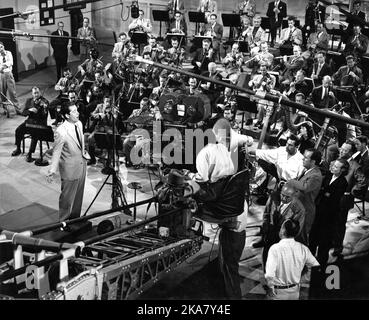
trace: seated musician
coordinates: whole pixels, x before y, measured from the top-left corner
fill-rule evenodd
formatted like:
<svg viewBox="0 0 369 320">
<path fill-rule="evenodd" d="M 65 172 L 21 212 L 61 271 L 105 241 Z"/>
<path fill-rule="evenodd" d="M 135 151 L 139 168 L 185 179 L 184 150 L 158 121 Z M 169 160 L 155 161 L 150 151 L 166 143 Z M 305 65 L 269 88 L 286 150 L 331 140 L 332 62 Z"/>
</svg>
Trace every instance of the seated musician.
<svg viewBox="0 0 369 320">
<path fill-rule="evenodd" d="M 274 61 L 274 57 L 272 53 L 269 52 L 269 47 L 267 43 L 268 42 L 262 42 L 260 45 L 260 52 L 254 55 L 255 59 L 247 64 L 249 66 L 253 68 L 253 74 L 259 68 L 261 64 L 265 64 L 269 70 L 272 66 Z"/>
<path fill-rule="evenodd" d="M 168 64 L 168 65 L 175 66 L 182 66 L 182 64 L 185 58 L 185 50 L 179 43 L 179 39 L 176 37 L 172 37 L 171 40 L 171 47 L 168 49 L 167 54 L 165 60 Z"/>
<path fill-rule="evenodd" d="M 289 89 L 287 89 L 282 93 L 285 95 L 291 100 L 295 100 L 295 96 L 299 93 L 301 93 L 305 95 L 303 96 L 307 96 L 310 94 L 310 90 L 308 85 L 305 80 L 305 74 L 304 70 L 298 70 L 296 73 L 295 78 L 289 85 Z"/>
<path fill-rule="evenodd" d="M 353 29 L 354 33 L 353 35 L 348 38 L 344 51 L 345 54 L 349 54 L 352 55 L 357 58 L 361 58 L 367 51 L 369 41 L 368 37 L 367 37 L 361 33 L 361 26 L 359 25 L 355 25 Z"/>
<path fill-rule="evenodd" d="M 243 32 L 242 34 L 244 38 L 248 43 L 250 48 L 251 55 L 256 54 L 259 50 L 259 48 L 262 42 L 266 41 L 266 35 L 265 31 L 261 26 L 261 16 L 255 16 L 253 19 L 253 25 Z"/>
<path fill-rule="evenodd" d="M 209 13 L 209 15 L 212 13 L 217 13 L 218 9 L 217 6 L 217 2 L 214 0 L 200 0 L 199 2 L 199 6 L 197 10 L 198 12 Z"/>
<path fill-rule="evenodd" d="M 150 19 L 148 19 L 144 18 L 144 12 L 143 10 L 139 10 L 139 17 L 133 20 L 129 25 L 129 33 L 131 33 L 131 34 L 136 31 L 141 32 L 145 32 L 143 33 L 150 34 L 152 31 L 152 25 Z"/>
<path fill-rule="evenodd" d="M 165 57 L 164 47 L 163 47 L 157 43 L 157 40 L 155 36 L 151 35 L 149 39 L 149 43 L 148 45 L 144 47 L 143 52 L 147 52 L 150 53 L 150 57 L 152 61 L 161 63 L 162 59 L 166 58 Z"/>
<path fill-rule="evenodd" d="M 90 128 L 94 128 L 92 132 L 88 137 L 88 151 L 90 155 L 91 159 L 87 163 L 87 165 L 92 165 L 96 163 L 96 159 L 95 146 L 96 145 L 95 138 L 95 132 L 104 133 L 112 133 L 113 129 L 113 114 L 115 119 L 115 132 L 118 133 L 119 116 L 114 112 L 114 108 L 111 103 L 111 97 L 107 94 L 103 99 L 103 103 L 97 105 L 96 109 L 91 113 L 92 126 L 91 124 Z M 109 160 L 106 164 L 107 168 L 109 165 Z"/>
<path fill-rule="evenodd" d="M 282 29 L 280 40 L 280 50 L 284 49 L 287 50 L 292 50 L 293 46 L 296 45 L 300 46 L 302 43 L 302 31 L 296 27 L 295 26 L 295 21 L 294 17 L 289 17 L 288 20 L 288 27 L 284 29 Z M 281 52 L 282 56 L 285 53 Z"/>
<path fill-rule="evenodd" d="M 330 67 L 326 61 L 326 57 L 325 52 L 321 51 L 319 51 L 316 55 L 317 62 L 313 64 L 313 71 L 311 77 L 313 79 L 315 86 L 318 86 L 322 84 L 323 77 L 327 75 L 331 76 L 332 75 L 332 71 Z"/>
<path fill-rule="evenodd" d="M 129 41 L 129 38 L 126 32 L 121 32 L 118 37 L 119 38 L 119 42 L 115 43 L 114 46 L 112 53 L 112 56 L 114 60 L 116 59 L 120 60 L 127 55 L 127 49 L 126 45 Z"/>
<path fill-rule="evenodd" d="M 256 5 L 255 0 L 244 0 L 239 3 L 238 7 L 240 15 L 246 15 L 248 18 L 253 19 L 255 15 L 256 11 Z"/>
<path fill-rule="evenodd" d="M 169 92 L 167 88 L 166 87 L 167 82 L 168 78 L 168 76 L 167 72 L 162 72 L 159 77 L 159 86 L 153 88 L 152 94 L 153 93 L 154 93 L 158 95 L 160 97 L 161 95 Z"/>
<path fill-rule="evenodd" d="M 317 24 L 317 31 L 310 34 L 308 39 L 307 42 L 307 49 L 311 52 L 317 52 L 315 51 L 320 50 L 324 51 L 328 50 L 329 36 L 325 27 L 323 23 L 319 22 Z"/>
<path fill-rule="evenodd" d="M 212 37 L 212 46 L 215 53 L 215 57 L 216 59 L 218 53 L 219 53 L 221 41 L 223 36 L 223 26 L 217 22 L 217 15 L 213 13 L 213 14 L 210 15 L 210 18 L 209 23 L 205 24 L 202 29 L 201 34 L 207 36 Z"/>
<path fill-rule="evenodd" d="M 49 103 L 47 99 L 42 96 L 39 87 L 32 87 L 32 98 L 28 98 L 26 101 L 24 111 L 23 109 L 22 115 L 29 117 L 15 129 L 15 141 L 16 149 L 12 152 L 11 156 L 17 156 L 21 154 L 21 143 L 23 138 L 27 131 L 27 124 L 36 125 L 47 126 L 48 108 Z M 33 160 L 32 155 L 35 151 L 37 143 L 36 139 L 32 138 L 30 147 L 26 159 L 27 162 L 32 162 Z"/>
<path fill-rule="evenodd" d="M 187 25 L 185 20 L 181 12 L 177 11 L 174 16 L 175 20 L 171 22 L 169 30 L 172 33 L 177 33 L 185 35 L 186 38 L 187 34 Z"/>
<path fill-rule="evenodd" d="M 95 77 L 95 72 L 103 67 L 103 63 L 102 62 L 99 58 L 99 54 L 97 50 L 92 48 L 89 52 L 89 59 L 86 59 L 82 64 L 78 66 L 78 69 L 81 74 L 83 78 L 82 82 L 84 82 L 84 80 L 94 81 Z"/>
<path fill-rule="evenodd" d="M 314 107 L 321 109 L 329 108 L 333 107 L 336 103 L 335 91 L 332 87 L 332 81 L 330 76 L 324 76 L 323 78 L 322 85 L 315 88 L 313 90 L 310 96 L 310 99 L 314 105 Z"/>
<path fill-rule="evenodd" d="M 222 63 L 226 70 L 226 71 L 230 73 L 239 71 L 241 68 L 244 61 L 243 62 L 243 57 L 242 53 L 239 52 L 239 45 L 236 41 L 232 46 L 231 52 L 227 53 L 227 55 L 222 59 Z"/>
<path fill-rule="evenodd" d="M 294 46 L 293 47 L 293 56 L 289 58 L 286 56 L 283 57 L 283 63 L 284 69 L 282 69 L 280 82 L 284 84 L 284 85 L 288 85 L 293 79 L 294 74 L 303 67 L 304 63 L 304 59 L 301 54 L 301 47 L 297 45 L 296 45 Z"/>
<path fill-rule="evenodd" d="M 238 33 L 238 39 L 240 40 L 247 41 L 246 36 L 246 31 L 248 30 L 252 23 L 252 20 L 246 15 L 242 15 L 240 16 L 241 20 L 241 26 Z"/>
<path fill-rule="evenodd" d="M 79 83 L 77 79 L 73 77 L 73 76 L 69 67 L 65 67 L 63 70 L 63 77 L 60 78 L 58 82 L 55 86 L 55 90 L 60 92 L 57 98 L 50 102 L 49 109 L 49 111 L 51 119 L 55 119 L 55 122 L 52 123 L 52 125 L 57 125 L 58 122 L 62 122 L 62 118 L 61 116 L 57 117 L 57 111 L 56 113 L 57 106 L 61 106 L 62 102 L 63 104 L 63 99 L 67 101 L 67 95 L 70 90 L 79 90 Z"/>
<path fill-rule="evenodd" d="M 333 82 L 338 85 L 341 86 L 358 86 L 362 84 L 363 82 L 363 73 L 362 71 L 356 64 L 354 56 L 350 55 L 348 55 L 347 57 L 346 55 L 346 60 L 347 64 L 346 65 L 339 68 L 337 72 L 333 75 Z"/>
<path fill-rule="evenodd" d="M 265 64 L 261 64 L 259 70 L 260 74 L 255 75 L 249 83 L 249 87 L 251 87 L 257 94 L 262 95 L 275 88 L 276 80 L 275 76 L 268 73 L 267 68 Z M 257 118 L 258 120 L 255 126 L 261 128 L 263 124 L 262 123 L 266 111 L 266 107 L 272 105 L 273 103 L 267 100 L 259 99 L 257 102 L 258 110 L 258 114 Z"/>
<path fill-rule="evenodd" d="M 98 69 L 95 73 L 95 80 L 92 84 L 87 94 L 86 98 L 87 104 L 88 102 L 87 108 L 87 112 L 90 113 L 94 111 L 96 107 L 99 103 L 102 103 L 103 99 L 104 96 L 109 94 L 110 90 L 110 83 L 109 85 L 104 77 L 103 71 L 99 70 Z"/>
<path fill-rule="evenodd" d="M 364 23 L 366 20 L 366 13 L 361 10 L 361 1 L 359 0 L 357 0 L 353 2 L 353 11 L 349 13 L 352 15 L 347 17 L 347 21 L 349 24 L 347 28 L 347 31 L 349 35 L 352 35 L 353 33 L 354 25 L 361 24 L 359 23 Z"/>
<path fill-rule="evenodd" d="M 190 96 L 195 95 L 201 94 L 201 92 L 198 87 L 198 82 L 196 78 L 194 78 L 190 77 L 188 81 L 188 87 L 186 89 L 185 94 Z"/>
<path fill-rule="evenodd" d="M 214 50 L 210 47 L 212 42 L 208 39 L 204 39 L 202 42 L 202 48 L 197 49 L 194 56 L 192 61 L 192 65 L 194 66 L 193 72 L 199 74 L 200 74 L 208 69 L 208 64 L 215 61 L 215 54 Z"/>
</svg>

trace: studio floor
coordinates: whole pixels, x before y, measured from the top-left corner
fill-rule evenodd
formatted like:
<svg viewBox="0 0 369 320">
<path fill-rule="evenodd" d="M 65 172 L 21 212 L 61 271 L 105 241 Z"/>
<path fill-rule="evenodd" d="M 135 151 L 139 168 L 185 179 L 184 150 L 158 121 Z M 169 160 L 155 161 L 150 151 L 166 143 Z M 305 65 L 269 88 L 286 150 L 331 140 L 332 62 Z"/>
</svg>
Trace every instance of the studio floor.
<svg viewBox="0 0 369 320">
<path fill-rule="evenodd" d="M 60 176 L 50 185 L 46 180 L 45 175 L 49 167 L 39 167 L 32 163 L 26 163 L 26 153 L 16 157 L 10 157 L 14 147 L 14 134 L 16 127 L 24 121 L 24 117 L 11 114 L 10 119 L 5 116 L 0 107 L 0 215 L 10 215 L 30 206 L 38 206 L 52 210 L 58 210 L 58 200 L 60 192 Z M 142 297 L 148 299 L 202 299 L 223 298 L 214 286 L 214 279 L 220 280 L 219 273 L 215 272 L 216 268 L 217 244 L 217 233 L 213 226 L 205 223 L 205 235 L 209 237 L 211 241 L 204 241 L 201 251 L 170 273 L 160 282 L 146 292 Z M 247 229 L 247 240 L 241 260 L 240 267 L 240 273 L 243 279 L 242 290 L 244 299 L 265 299 L 263 272 L 261 261 L 261 249 L 253 249 L 250 244 L 257 239 L 257 229 Z M 55 68 L 51 67 L 46 69 L 28 73 L 20 76 L 20 80 L 17 84 L 17 93 L 22 106 L 31 95 L 31 89 L 33 85 L 39 86 L 44 95 L 49 101 L 56 97 L 57 93 L 54 89 L 56 75 Z M 344 255 L 348 258 L 354 258 L 361 252 L 369 249 L 369 222 L 355 219 L 358 215 L 358 209 L 354 208 L 349 214 L 345 244 Z M 137 170 L 127 169 L 124 164 L 120 164 L 120 175 L 124 188 L 127 202 L 131 204 L 134 200 L 134 192 L 126 186 L 131 182 L 138 182 L 143 186 L 137 193 L 137 201 L 150 198 L 153 194 L 153 188 L 158 181 L 157 177 L 146 168 Z M 88 167 L 82 212 L 86 211 L 106 177 L 101 172 L 103 164 L 98 161 L 96 165 Z M 88 213 L 89 214 L 110 209 L 111 205 L 111 186 L 106 185 L 103 189 Z M 260 224 L 263 208 L 253 203 L 248 211 L 248 225 Z M 137 212 L 138 219 L 142 219 L 156 214 L 153 205 L 147 213 L 146 207 L 140 207 Z M 305 279 L 301 292 L 301 299 L 307 299 L 308 295 L 309 281 Z M 34 157 L 39 158 L 39 147 L 37 147 Z M 101 218 L 92 220 L 94 225 L 98 224 Z M 25 148 L 27 153 L 29 142 L 27 138 Z"/>
</svg>

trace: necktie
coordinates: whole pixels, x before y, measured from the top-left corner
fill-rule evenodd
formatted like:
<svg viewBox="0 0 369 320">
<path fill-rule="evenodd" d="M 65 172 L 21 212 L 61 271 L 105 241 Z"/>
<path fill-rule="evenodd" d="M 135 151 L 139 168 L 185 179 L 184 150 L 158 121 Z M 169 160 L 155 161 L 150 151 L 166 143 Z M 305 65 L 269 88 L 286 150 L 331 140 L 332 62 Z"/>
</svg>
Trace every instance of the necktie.
<svg viewBox="0 0 369 320">
<path fill-rule="evenodd" d="M 77 125 L 75 125 L 75 132 L 79 143 L 82 149 L 82 143 L 78 128 L 77 129 Z"/>
<path fill-rule="evenodd" d="M 176 29 L 179 30 L 180 30 L 179 23 L 179 21 L 177 21 L 176 24 L 177 24 Z"/>
<path fill-rule="evenodd" d="M 61 30 L 60 32 L 59 30 L 59 35 L 62 36 L 63 35 Z"/>
<path fill-rule="evenodd" d="M 326 95 L 326 88 L 323 87 L 322 94 L 322 99 L 323 101 Z"/>
<path fill-rule="evenodd" d="M 319 75 L 320 72 L 322 67 L 322 64 L 319 64 L 318 67 L 316 74 L 317 75 Z"/>
</svg>

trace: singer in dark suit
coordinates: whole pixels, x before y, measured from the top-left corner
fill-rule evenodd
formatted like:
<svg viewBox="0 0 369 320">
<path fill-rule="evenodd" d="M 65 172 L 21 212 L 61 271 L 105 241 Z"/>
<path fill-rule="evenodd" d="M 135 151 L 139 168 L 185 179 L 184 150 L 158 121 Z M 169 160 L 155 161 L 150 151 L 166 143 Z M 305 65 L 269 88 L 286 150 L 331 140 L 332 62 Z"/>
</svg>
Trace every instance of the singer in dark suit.
<svg viewBox="0 0 369 320">
<path fill-rule="evenodd" d="M 312 227 L 309 248 L 314 255 L 317 248 L 318 248 L 317 258 L 320 264 L 323 265 L 327 264 L 329 249 L 335 244 L 333 243 L 336 223 L 337 222 L 340 209 L 340 203 L 348 184 L 345 176 L 349 168 L 349 163 L 345 160 L 340 158 L 335 161 L 332 166 L 329 173 L 324 177 L 321 190 L 317 200 L 316 213 L 316 217 Z"/>
<path fill-rule="evenodd" d="M 85 151 L 82 123 L 79 120 L 79 114 L 76 105 L 62 106 L 61 113 L 65 120 L 56 130 L 55 137 L 54 149 L 50 167 L 46 176 L 48 182 L 51 182 L 57 170 L 59 169 L 61 180 L 61 193 L 59 199 L 59 221 L 76 218 L 80 217 L 83 200 L 86 172 L 86 160 L 89 160 L 89 156 Z"/>
<path fill-rule="evenodd" d="M 63 69 L 67 66 L 68 54 L 68 47 L 69 39 L 67 38 L 62 38 L 65 37 L 69 37 L 69 33 L 63 30 L 64 26 L 64 23 L 60 21 L 59 23 L 58 21 L 58 30 L 51 33 L 51 35 L 56 37 L 51 38 L 50 43 L 53 49 L 53 55 L 56 63 L 57 73 L 57 81 L 61 78 Z"/>
<path fill-rule="evenodd" d="M 274 46 L 274 43 L 276 38 L 277 30 L 281 27 L 283 18 L 287 17 L 287 4 L 279 0 L 277 0 L 269 3 L 267 13 L 266 15 L 269 17 L 270 24 L 271 40 L 271 46 Z"/>
<path fill-rule="evenodd" d="M 321 152 L 314 149 L 308 149 L 304 151 L 303 165 L 305 169 L 298 179 L 294 180 L 290 180 L 288 183 L 297 190 L 297 197 L 302 203 L 304 207 L 306 212 L 305 219 L 303 227 L 301 231 L 301 238 L 304 244 L 309 244 L 309 236 L 312 225 L 315 218 L 315 201 L 319 193 L 322 183 L 323 178 L 320 170 L 318 166 L 321 161 Z"/>
</svg>

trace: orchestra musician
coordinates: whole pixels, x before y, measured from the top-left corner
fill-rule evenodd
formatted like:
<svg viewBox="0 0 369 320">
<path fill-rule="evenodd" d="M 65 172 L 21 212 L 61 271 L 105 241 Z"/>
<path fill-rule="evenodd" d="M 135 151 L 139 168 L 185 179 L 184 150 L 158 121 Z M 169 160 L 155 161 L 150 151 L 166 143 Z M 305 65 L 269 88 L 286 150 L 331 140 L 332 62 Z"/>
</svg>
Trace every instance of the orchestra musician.
<svg viewBox="0 0 369 320">
<path fill-rule="evenodd" d="M 276 82 L 275 76 L 268 73 L 266 65 L 262 63 L 259 69 L 259 74 L 254 75 L 254 77 L 249 81 L 249 85 L 257 94 L 262 95 L 266 93 L 270 92 L 270 90 L 274 89 Z M 257 101 L 258 113 L 257 118 L 258 120 L 255 126 L 261 128 L 263 119 L 266 111 L 266 107 L 274 104 L 267 100 L 259 99 Z"/>
<path fill-rule="evenodd" d="M 264 41 L 260 45 L 260 52 L 255 55 L 255 64 L 257 68 L 261 65 L 259 64 L 265 64 L 269 70 L 273 64 L 274 60 L 274 58 L 273 54 L 269 52 L 269 48 L 268 43 Z"/>
<path fill-rule="evenodd" d="M 168 76 L 167 72 L 162 72 L 159 77 L 159 86 L 155 87 L 154 87 L 152 92 L 153 94 L 157 94 L 159 97 L 163 94 L 165 94 L 169 92 L 167 88 L 166 87 L 167 82 L 168 78 Z"/>
<path fill-rule="evenodd" d="M 90 21 L 88 17 L 84 17 L 83 20 L 83 25 L 82 27 L 78 29 L 77 35 L 78 36 L 76 37 L 83 41 L 80 42 L 80 51 L 81 49 L 80 57 L 81 61 L 85 61 L 90 50 L 96 47 L 96 36 L 95 29 L 89 26 Z"/>
<path fill-rule="evenodd" d="M 169 30 L 173 33 L 177 33 L 184 34 L 186 37 L 187 35 L 187 25 L 185 20 L 181 12 L 177 11 L 174 16 L 174 20 L 171 22 Z"/>
<path fill-rule="evenodd" d="M 201 92 L 198 88 L 198 86 L 197 79 L 195 78 L 190 77 L 188 81 L 188 87 L 186 89 L 185 94 L 190 96 L 197 95 L 201 94 Z"/>
<path fill-rule="evenodd" d="M 128 49 L 126 45 L 129 40 L 128 36 L 126 32 L 121 32 L 118 37 L 119 38 L 119 42 L 115 43 L 114 46 L 112 53 L 112 56 L 114 60 L 121 60 L 122 58 L 127 56 L 127 51 Z"/>
<path fill-rule="evenodd" d="M 86 59 L 82 64 L 78 66 L 78 70 L 81 74 L 83 78 L 82 83 L 84 79 L 85 80 L 93 81 L 95 78 L 95 72 L 98 70 L 102 69 L 103 65 L 102 61 L 100 60 L 99 59 L 99 54 L 97 50 L 92 48 L 89 52 L 89 59 Z"/>
<path fill-rule="evenodd" d="M 251 55 L 258 52 L 260 44 L 264 41 L 266 41 L 266 34 L 264 30 L 261 26 L 261 17 L 256 15 L 253 19 L 253 26 L 249 26 L 248 29 L 243 32 L 242 35 L 249 45 L 251 53 Z"/>
<path fill-rule="evenodd" d="M 282 49 L 290 51 L 292 49 L 293 45 L 301 45 L 302 43 L 302 31 L 296 27 L 295 26 L 295 21 L 293 17 L 289 17 L 288 20 L 288 27 L 284 29 L 282 29 L 280 40 L 280 49 L 282 56 L 283 54 Z"/>
<path fill-rule="evenodd" d="M 133 20 L 129 25 L 129 34 L 131 34 L 134 32 L 143 32 L 147 34 L 148 36 L 152 31 L 152 25 L 150 19 L 144 18 L 144 12 L 143 10 L 139 10 L 139 17 Z"/>
<path fill-rule="evenodd" d="M 241 15 L 241 28 L 240 28 L 238 36 L 239 40 L 247 41 L 246 35 L 246 31 L 248 30 L 251 25 L 252 20 L 246 15 Z"/>
<path fill-rule="evenodd" d="M 239 45 L 236 41 L 232 46 L 231 52 L 230 52 L 222 59 L 222 63 L 226 70 L 226 71 L 230 73 L 235 72 L 241 70 L 241 69 L 243 62 L 243 57 L 242 53 L 239 52 Z"/>
<path fill-rule="evenodd" d="M 55 91 L 59 91 L 59 94 L 57 98 L 51 101 L 49 107 L 49 111 L 51 119 L 55 119 L 55 122 L 51 125 L 55 125 L 59 122 L 61 122 L 61 119 L 58 119 L 57 114 L 57 107 L 62 105 L 61 104 L 63 103 L 63 99 L 67 99 L 67 95 L 69 91 L 79 90 L 79 84 L 78 80 L 74 77 L 73 76 L 69 67 L 65 67 L 63 71 L 63 77 L 59 79 L 58 83 L 55 86 Z"/>
<path fill-rule="evenodd" d="M 290 84 L 289 90 L 285 93 L 288 97 L 291 100 L 295 100 L 295 96 L 299 93 L 303 93 L 305 97 L 306 96 L 310 93 L 310 90 L 308 85 L 306 81 L 305 80 L 305 71 L 301 69 L 296 72 L 295 78 Z"/>
<path fill-rule="evenodd" d="M 208 39 L 204 39 L 202 42 L 202 48 L 197 49 L 195 53 L 194 57 L 192 61 L 192 65 L 194 66 L 193 72 L 199 74 L 207 70 L 209 62 L 215 62 L 215 56 L 214 51 L 211 47 L 210 49 L 211 41 Z"/>
<path fill-rule="evenodd" d="M 240 15 L 244 14 L 245 15 L 252 19 L 254 18 L 256 11 L 256 5 L 255 0 L 245 0 L 241 2 L 240 1 L 238 8 L 239 6 L 239 11 Z"/>
<path fill-rule="evenodd" d="M 307 47 L 309 51 L 308 57 L 313 56 L 316 51 L 321 50 L 325 51 L 328 50 L 329 36 L 325 27 L 323 23 L 319 22 L 317 23 L 316 32 L 311 32 L 307 40 Z"/>
<path fill-rule="evenodd" d="M 291 82 L 294 75 L 296 71 L 300 70 L 303 67 L 304 63 L 304 59 L 301 54 L 301 47 L 297 45 L 293 45 L 293 56 L 289 58 L 287 56 L 283 56 L 283 60 L 284 70 L 282 70 L 281 78 L 280 80 L 283 84 L 287 84 Z"/>
<path fill-rule="evenodd" d="M 223 26 L 217 22 L 217 16 L 215 13 L 211 13 L 209 22 L 203 26 L 201 34 L 207 36 L 212 37 L 212 47 L 214 51 L 216 58 L 220 48 L 221 41 L 223 34 Z"/>
<path fill-rule="evenodd" d="M 282 21 L 286 16 L 287 18 L 287 6 L 285 2 L 278 0 L 274 0 L 276 1 L 271 1 L 268 6 L 267 14 L 265 14 L 269 17 L 270 23 L 271 42 L 270 46 L 273 47 L 276 39 L 277 30 L 282 26 Z"/>
<path fill-rule="evenodd" d="M 157 39 L 152 34 L 149 39 L 149 43 L 148 45 L 144 47 L 143 52 L 147 53 L 147 51 L 150 55 L 152 61 L 161 63 L 162 59 L 166 58 L 165 57 L 165 52 L 164 47 L 163 47 L 157 43 Z"/>
<path fill-rule="evenodd" d="M 217 13 L 217 2 L 214 0 L 200 0 L 199 7 L 198 6 L 198 11 L 201 12 L 208 13 L 209 15 L 213 13 Z"/>
<path fill-rule="evenodd" d="M 216 84 L 209 82 L 205 83 L 200 83 L 200 86 L 203 91 L 209 98 L 211 102 L 211 104 L 213 104 L 220 94 L 218 88 L 219 88 Z M 222 81 L 222 77 L 217 69 L 217 67 L 216 63 L 212 62 L 210 62 L 208 66 L 208 71 L 204 72 L 202 75 L 211 79 Z"/>
<path fill-rule="evenodd" d="M 353 55 L 353 56 L 357 58 L 361 58 L 363 54 L 365 54 L 367 50 L 369 42 L 369 41 L 368 37 L 367 37 L 361 33 L 361 26 L 359 25 L 354 25 L 353 30 L 353 35 L 348 38 L 344 51 L 344 53 Z"/>
<path fill-rule="evenodd" d="M 169 65 L 181 67 L 183 62 L 185 58 L 185 49 L 179 45 L 179 39 L 175 36 L 171 38 L 171 46 L 167 51 L 166 57 L 165 60 Z"/>
<path fill-rule="evenodd" d="M 313 79 L 315 87 L 316 86 L 318 86 L 322 84 L 323 77 L 327 75 L 331 76 L 332 72 L 330 67 L 326 61 L 326 56 L 324 51 L 319 51 L 316 55 L 317 62 L 313 64 L 313 71 L 311 77 Z"/>
<path fill-rule="evenodd" d="M 305 24 L 303 28 L 303 37 L 304 43 L 306 46 L 307 39 L 311 34 L 317 32 L 316 27 L 317 23 L 323 23 L 323 25 L 325 21 L 325 17 L 326 9 L 324 6 L 320 5 L 318 0 L 309 0 L 309 2 L 306 8 L 305 15 Z"/>
<path fill-rule="evenodd" d="M 182 13 L 185 9 L 185 1 L 183 0 L 169 0 L 168 3 L 167 8 L 169 15 L 170 19 L 169 23 L 170 23 L 174 20 L 175 16 L 175 13 L 181 11 Z"/>
<path fill-rule="evenodd" d="M 336 103 L 337 101 L 335 95 L 335 91 L 332 86 L 332 81 L 331 77 L 327 75 L 328 76 L 324 76 L 322 81 L 322 85 L 317 87 L 313 89 L 310 95 L 310 99 L 314 105 L 315 108 L 324 109 L 333 107 Z M 319 118 L 319 122 L 322 123 L 322 121 L 321 116 L 316 116 Z M 314 121 L 314 119 L 315 115 L 311 115 Z"/>
<path fill-rule="evenodd" d="M 347 57 L 346 55 L 346 65 L 339 68 L 337 72 L 333 75 L 333 82 L 336 84 L 340 86 L 358 86 L 362 84 L 363 82 L 363 73 L 361 69 L 356 65 L 355 59 L 352 55 L 348 55 Z"/>
<path fill-rule="evenodd" d="M 346 20 L 349 24 L 347 28 L 347 31 L 349 35 L 352 35 L 353 31 L 354 25 L 359 25 L 357 24 L 363 25 L 366 20 L 366 16 L 365 12 L 361 11 L 361 1 L 359 0 L 355 1 L 354 0 L 353 6 L 353 10 L 354 11 L 350 12 L 351 16 L 348 16 Z"/>
<path fill-rule="evenodd" d="M 48 108 L 49 103 L 47 99 L 42 96 L 39 88 L 35 86 L 32 89 L 32 98 L 29 98 L 26 100 L 25 107 L 23 111 L 23 115 L 28 117 L 25 121 L 16 128 L 15 133 L 15 141 L 16 149 L 12 152 L 11 156 L 17 156 L 21 154 L 21 142 L 25 135 L 27 131 L 27 124 L 39 125 L 43 126 L 47 126 Z M 38 139 L 32 138 L 30 147 L 26 159 L 27 162 L 32 162 L 33 160 L 32 155 L 35 151 Z"/>
</svg>

